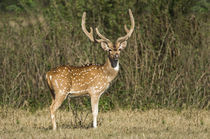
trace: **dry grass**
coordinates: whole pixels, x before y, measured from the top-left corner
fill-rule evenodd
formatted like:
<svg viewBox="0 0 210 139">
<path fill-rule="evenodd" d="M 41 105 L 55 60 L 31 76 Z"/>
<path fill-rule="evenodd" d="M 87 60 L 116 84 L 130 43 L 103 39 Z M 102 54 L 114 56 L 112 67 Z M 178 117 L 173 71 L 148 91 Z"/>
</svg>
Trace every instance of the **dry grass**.
<svg viewBox="0 0 210 139">
<path fill-rule="evenodd" d="M 79 124 L 74 122 L 74 117 L 71 112 L 60 110 L 57 112 L 58 131 L 55 132 L 51 130 L 51 124 L 50 117 L 48 109 L 40 110 L 33 113 L 25 110 L 5 108 L 0 108 L 0 138 L 200 138 L 204 139 L 210 137 L 210 111 L 200 110 L 184 110 L 180 112 L 170 110 L 158 109 L 160 110 L 137 111 L 132 111 L 124 110 L 114 111 L 105 113 L 99 112 L 99 127 L 96 129 L 91 129 L 92 117 L 89 113 L 86 120 Z M 83 114 L 83 118 L 84 116 L 87 114 Z"/>
</svg>

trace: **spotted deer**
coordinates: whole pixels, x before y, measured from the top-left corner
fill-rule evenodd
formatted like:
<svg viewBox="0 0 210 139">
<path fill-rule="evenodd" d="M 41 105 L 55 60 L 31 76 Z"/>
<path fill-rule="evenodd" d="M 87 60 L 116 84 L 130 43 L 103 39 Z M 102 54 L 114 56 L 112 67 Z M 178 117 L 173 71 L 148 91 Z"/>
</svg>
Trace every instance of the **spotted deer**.
<svg viewBox="0 0 210 139">
<path fill-rule="evenodd" d="M 90 96 L 91 100 L 92 113 L 93 117 L 93 127 L 96 129 L 97 125 L 98 105 L 100 97 L 103 93 L 109 86 L 112 80 L 117 76 L 119 69 L 119 60 L 120 52 L 126 47 L 128 38 L 129 38 L 134 30 L 135 23 L 134 18 L 130 9 L 129 8 L 129 13 L 131 25 L 129 30 L 126 25 L 124 27 L 127 34 L 124 36 L 118 38 L 115 43 L 113 43 L 99 32 L 98 28 L 95 29 L 99 39 L 94 39 L 93 34 L 93 30 L 90 26 L 90 32 L 87 31 L 85 23 L 86 17 L 86 12 L 83 13 L 82 19 L 82 23 L 81 23 L 83 31 L 92 42 L 96 42 L 101 44 L 101 46 L 104 50 L 108 52 L 108 56 L 104 65 L 90 65 L 81 67 L 71 66 L 60 66 L 53 69 L 47 72 L 46 75 L 47 82 L 51 92 L 52 98 L 52 103 L 50 107 L 51 117 L 53 128 L 53 130 L 56 130 L 55 112 L 57 110 L 68 95 L 73 96 L 79 96 L 86 95 Z"/>
</svg>

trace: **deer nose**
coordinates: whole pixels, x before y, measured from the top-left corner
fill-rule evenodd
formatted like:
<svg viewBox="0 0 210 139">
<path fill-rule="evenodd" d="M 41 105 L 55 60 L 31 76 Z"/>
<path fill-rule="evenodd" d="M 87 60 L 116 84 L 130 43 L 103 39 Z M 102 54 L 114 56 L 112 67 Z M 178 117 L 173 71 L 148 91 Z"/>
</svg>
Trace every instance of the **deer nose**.
<svg viewBox="0 0 210 139">
<path fill-rule="evenodd" d="M 116 54 L 115 57 L 116 59 L 119 58 L 119 54 Z"/>
</svg>

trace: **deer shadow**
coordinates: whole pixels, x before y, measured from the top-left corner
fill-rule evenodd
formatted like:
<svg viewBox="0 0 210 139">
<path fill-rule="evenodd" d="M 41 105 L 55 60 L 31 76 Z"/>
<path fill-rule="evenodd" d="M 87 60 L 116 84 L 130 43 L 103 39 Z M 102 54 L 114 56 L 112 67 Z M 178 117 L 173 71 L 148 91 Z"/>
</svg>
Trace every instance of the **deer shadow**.
<svg viewBox="0 0 210 139">
<path fill-rule="evenodd" d="M 72 122 L 68 122 L 59 124 L 59 122 L 57 125 L 59 130 L 60 129 L 92 129 L 93 127 L 92 123 L 94 122 L 90 121 L 86 122 L 84 121 L 80 121 L 74 122 L 76 121 L 70 121 Z M 38 126 L 34 126 L 34 129 L 38 129 L 44 131 L 49 131 L 53 130 L 52 125 L 47 126 L 49 127 Z M 104 120 L 99 118 L 98 121 L 98 126 L 101 126 L 103 121 Z"/>
</svg>

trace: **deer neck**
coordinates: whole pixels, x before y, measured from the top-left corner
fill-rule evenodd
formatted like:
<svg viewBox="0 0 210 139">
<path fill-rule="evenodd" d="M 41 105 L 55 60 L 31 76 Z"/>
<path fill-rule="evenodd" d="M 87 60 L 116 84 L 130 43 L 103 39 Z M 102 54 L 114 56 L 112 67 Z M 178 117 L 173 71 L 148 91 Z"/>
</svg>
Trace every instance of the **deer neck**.
<svg viewBox="0 0 210 139">
<path fill-rule="evenodd" d="M 111 59 L 113 58 L 109 57 L 106 59 L 106 63 L 103 65 L 104 71 L 104 72 L 108 78 L 108 79 L 110 82 L 117 76 L 119 69 L 119 60 Z"/>
</svg>

